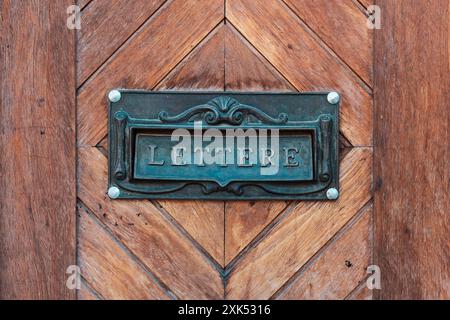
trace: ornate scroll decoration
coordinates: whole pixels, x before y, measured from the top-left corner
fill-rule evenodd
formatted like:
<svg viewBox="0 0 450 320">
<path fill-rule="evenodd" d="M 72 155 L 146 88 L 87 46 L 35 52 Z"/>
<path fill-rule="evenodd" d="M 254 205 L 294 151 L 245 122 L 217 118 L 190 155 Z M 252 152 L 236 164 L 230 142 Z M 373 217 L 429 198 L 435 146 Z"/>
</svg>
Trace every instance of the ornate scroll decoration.
<svg viewBox="0 0 450 320">
<path fill-rule="evenodd" d="M 127 113 L 123 111 L 120 111 L 115 114 L 114 118 L 115 126 L 115 130 L 113 133 L 115 136 L 116 152 L 113 160 L 114 168 L 113 172 L 116 178 L 123 181 L 126 177 L 125 152 L 125 129 L 128 117 Z"/>
<path fill-rule="evenodd" d="M 159 113 L 159 120 L 166 123 L 176 123 L 190 121 L 195 116 L 201 116 L 203 121 L 211 125 L 222 123 L 226 123 L 234 125 L 241 125 L 241 124 L 249 121 L 249 116 L 253 116 L 264 123 L 269 124 L 284 124 L 288 122 L 288 115 L 285 113 L 280 113 L 276 119 L 272 117 L 255 107 L 239 103 L 238 101 L 230 97 L 221 96 L 211 100 L 206 104 L 193 107 L 175 116 L 169 116 L 167 112 L 163 111 Z"/>
<path fill-rule="evenodd" d="M 330 160 L 331 154 L 330 155 L 331 139 L 331 132 L 332 120 L 330 116 L 327 115 L 320 117 L 319 123 L 321 136 L 321 149 L 322 155 L 320 163 L 321 174 L 320 175 L 320 179 L 322 182 L 326 182 L 330 180 L 331 176 Z"/>
</svg>

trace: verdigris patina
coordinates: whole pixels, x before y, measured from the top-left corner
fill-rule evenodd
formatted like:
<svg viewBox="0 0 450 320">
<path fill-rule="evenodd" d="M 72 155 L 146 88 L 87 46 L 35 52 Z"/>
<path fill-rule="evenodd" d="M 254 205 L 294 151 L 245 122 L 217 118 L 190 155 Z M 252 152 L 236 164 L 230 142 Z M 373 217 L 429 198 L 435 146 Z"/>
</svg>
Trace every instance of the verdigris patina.
<svg viewBox="0 0 450 320">
<path fill-rule="evenodd" d="M 229 200 L 285 199 L 334 200 L 338 194 L 338 142 L 339 96 L 335 93 L 279 93 L 191 92 L 150 92 L 131 90 L 113 90 L 109 96 L 109 185 L 111 198 L 140 199 L 216 199 Z"/>
</svg>

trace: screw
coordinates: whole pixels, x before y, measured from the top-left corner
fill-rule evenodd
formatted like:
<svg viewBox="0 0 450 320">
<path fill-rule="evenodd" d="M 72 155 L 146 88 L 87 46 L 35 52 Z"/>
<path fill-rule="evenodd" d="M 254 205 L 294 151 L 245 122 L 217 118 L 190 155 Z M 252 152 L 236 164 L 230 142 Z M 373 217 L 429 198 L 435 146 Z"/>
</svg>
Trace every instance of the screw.
<svg viewBox="0 0 450 320">
<path fill-rule="evenodd" d="M 120 189 L 114 186 L 113 186 L 108 189 L 108 196 L 112 199 L 117 199 L 120 195 Z"/>
<path fill-rule="evenodd" d="M 334 188 L 329 188 L 331 189 L 328 189 L 326 194 L 328 199 L 331 200 L 337 200 L 339 196 L 339 194 L 338 190 Z"/>
<path fill-rule="evenodd" d="M 327 99 L 330 104 L 336 104 L 340 101 L 340 97 L 338 93 L 336 92 L 331 92 L 327 95 Z"/>
<path fill-rule="evenodd" d="M 121 97 L 121 93 L 117 90 L 113 90 L 109 92 L 108 96 L 109 100 L 113 103 L 117 103 L 116 102 L 120 101 Z"/>
</svg>

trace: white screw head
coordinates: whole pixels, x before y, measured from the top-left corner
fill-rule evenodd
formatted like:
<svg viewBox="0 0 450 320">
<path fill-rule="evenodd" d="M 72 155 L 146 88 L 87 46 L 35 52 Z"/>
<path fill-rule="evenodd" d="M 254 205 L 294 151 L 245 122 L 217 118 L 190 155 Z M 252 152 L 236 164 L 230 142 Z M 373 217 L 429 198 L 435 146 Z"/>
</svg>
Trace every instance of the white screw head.
<svg viewBox="0 0 450 320">
<path fill-rule="evenodd" d="M 119 101 L 120 101 L 121 97 L 121 93 L 117 90 L 113 90 L 109 92 L 108 97 L 111 102 L 115 103 Z"/>
<path fill-rule="evenodd" d="M 340 95 L 336 92 L 331 92 L 327 95 L 327 99 L 330 104 L 335 104 L 339 103 L 340 99 Z"/>
<path fill-rule="evenodd" d="M 339 194 L 338 190 L 334 188 L 329 188 L 331 189 L 328 189 L 326 194 L 328 199 L 331 200 L 337 200 L 339 196 Z"/>
<path fill-rule="evenodd" d="M 120 195 L 120 189 L 114 186 L 113 186 L 108 189 L 108 196 L 112 199 L 117 199 Z"/>
</svg>

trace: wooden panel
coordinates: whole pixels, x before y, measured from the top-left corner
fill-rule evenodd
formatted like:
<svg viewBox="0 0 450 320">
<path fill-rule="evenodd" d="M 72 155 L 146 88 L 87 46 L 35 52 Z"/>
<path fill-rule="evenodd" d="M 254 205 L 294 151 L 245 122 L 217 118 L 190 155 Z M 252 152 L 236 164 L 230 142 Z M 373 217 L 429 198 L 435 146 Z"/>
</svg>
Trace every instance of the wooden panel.
<svg viewBox="0 0 450 320">
<path fill-rule="evenodd" d="M 156 90 L 169 90 L 173 89 L 182 90 L 201 90 L 205 91 L 209 90 L 220 91 L 224 90 L 224 75 L 225 71 L 224 58 L 225 51 L 224 34 L 224 24 L 221 23 L 196 47 L 194 51 L 185 58 L 161 83 L 157 85 Z"/>
<path fill-rule="evenodd" d="M 371 145 L 371 103 L 370 90 L 344 62 L 346 57 L 337 57 L 317 35 L 321 32 L 309 29 L 282 1 L 227 1 L 229 21 L 222 22 L 224 15 L 223 0 L 187 2 L 175 0 L 164 6 L 117 51 L 106 64 L 81 87 L 79 96 L 80 160 L 80 199 L 90 210 L 101 231 L 106 231 L 112 245 L 120 246 L 107 255 L 122 255 L 122 266 L 141 267 L 154 276 L 158 283 L 179 298 L 224 298 L 224 289 L 227 298 L 271 298 L 274 294 L 295 295 L 292 290 L 310 276 L 314 267 L 326 277 L 336 262 L 350 253 L 355 266 L 367 255 L 367 246 L 355 253 L 356 247 L 347 246 L 350 241 L 369 241 L 370 230 L 353 221 L 362 216 L 364 206 L 370 202 L 371 172 L 371 148 L 352 149 L 353 145 Z M 152 89 L 276 91 L 346 89 L 344 96 L 342 145 L 347 147 L 341 155 L 344 194 L 338 203 L 290 203 L 282 201 L 234 202 L 168 201 L 151 202 L 133 201 L 110 201 L 106 196 L 106 162 L 104 154 L 106 130 L 105 95 L 113 87 L 143 88 Z M 313 296 L 325 295 L 343 298 L 351 291 L 355 292 L 361 270 L 350 269 L 350 277 L 336 280 L 328 286 L 315 277 Z M 94 270 L 88 271 L 85 296 L 107 295 L 118 292 L 126 294 L 119 282 L 102 287 L 95 283 L 95 290 L 89 287 L 99 279 Z M 102 255 L 92 247 L 82 257 L 98 269 L 109 268 L 109 259 L 102 263 Z M 85 240 L 95 244 L 95 232 L 90 232 Z M 100 148 L 82 147 L 99 144 Z M 351 30 L 357 26 L 346 26 Z M 312 259 L 313 263 L 304 265 Z"/>
<path fill-rule="evenodd" d="M 223 0 L 212 0 L 188 1 L 174 0 L 156 15 L 141 32 L 134 36 L 132 41 L 119 51 L 109 63 L 102 68 L 100 72 L 82 87 L 78 99 L 78 129 L 79 145 L 96 145 L 106 134 L 107 121 L 106 106 L 106 95 L 109 90 L 117 87 L 138 88 L 144 88 L 151 89 L 161 81 L 163 77 L 185 57 L 223 18 Z M 198 5 L 202 6 L 200 11 Z"/>
<path fill-rule="evenodd" d="M 362 217 L 347 229 L 341 230 L 341 236 L 326 248 L 325 252 L 312 262 L 310 266 L 292 281 L 289 286 L 278 295 L 276 299 L 287 299 L 291 300 L 300 299 L 337 299 L 341 300 L 348 296 L 358 285 L 360 282 L 364 282 L 367 276 L 366 269 L 370 264 L 372 252 L 371 251 L 371 241 L 370 232 L 372 220 L 372 209 L 371 207 L 364 211 Z"/>
<path fill-rule="evenodd" d="M 165 0 L 134 0 L 131 6 L 128 0 L 115 0 L 103 1 L 99 1 L 95 1 L 83 11 L 81 17 L 82 27 L 78 35 L 78 72 L 77 77 L 79 86 L 103 63 L 131 36 L 155 11 Z"/>
<path fill-rule="evenodd" d="M 77 299 L 80 300 L 102 300 L 102 298 L 95 293 L 87 286 L 86 282 L 82 280 L 81 283 L 80 289 L 77 292 Z"/>
<path fill-rule="evenodd" d="M 158 90 L 174 89 L 181 90 L 213 90 L 222 91 L 224 88 L 224 74 L 225 70 L 224 61 L 224 24 L 222 23 L 215 29 L 196 47 L 194 51 L 185 58 L 157 87 Z M 199 244 L 223 267 L 224 265 L 224 201 L 167 201 L 159 201 L 163 208 L 168 211 Z"/>
<path fill-rule="evenodd" d="M 224 25 L 220 24 L 217 28 L 210 33 L 190 54 L 157 85 L 156 90 L 170 90 L 174 89 L 195 90 L 223 90 L 224 86 Z M 221 201 L 159 201 L 159 203 L 219 264 L 223 266 L 224 261 L 224 203 Z M 100 144 L 103 148 L 107 149 L 107 139 L 103 139 Z"/>
<path fill-rule="evenodd" d="M 247 201 L 243 202 L 233 201 L 227 201 L 225 204 L 225 265 L 231 262 L 239 253 L 243 249 L 268 225 L 280 214 L 287 205 L 287 202 L 281 201 Z"/>
<path fill-rule="evenodd" d="M 375 4 L 376 1 L 374 0 L 355 0 L 357 1 L 364 7 L 367 9 L 369 6 Z"/>
<path fill-rule="evenodd" d="M 225 56 L 225 76 L 226 90 L 245 91 L 294 91 L 293 87 L 248 43 L 246 39 L 239 34 L 232 26 L 228 24 L 226 29 L 225 36 L 226 49 Z M 283 201 L 234 201 L 226 201 L 225 206 L 225 264 L 230 263 L 238 254 L 245 247 L 286 207 L 287 202 Z"/>
<path fill-rule="evenodd" d="M 225 53 L 225 63 L 226 67 L 225 78 L 225 86 L 226 90 L 237 91 L 296 91 L 294 87 L 251 45 L 231 24 L 227 24 L 225 35 L 226 50 Z"/>
<path fill-rule="evenodd" d="M 77 3 L 80 7 L 82 9 L 86 7 L 89 3 L 93 1 L 94 0 L 78 0 Z"/>
<path fill-rule="evenodd" d="M 333 90 L 338 91 L 342 94 L 341 123 L 341 130 L 353 145 L 368 146 L 372 144 L 372 124 L 371 99 L 369 93 L 363 89 L 353 73 L 328 51 L 321 46 L 301 25 L 298 18 L 294 17 L 281 2 L 272 0 L 268 1 L 257 0 L 251 1 L 236 0 L 227 2 L 227 18 L 299 91 L 324 91 Z M 266 10 L 269 5 L 271 10 Z"/>
<path fill-rule="evenodd" d="M 170 296 L 165 289 L 160 287 L 148 272 L 144 269 L 136 262 L 136 258 L 130 256 L 123 247 L 119 244 L 90 216 L 86 209 L 80 206 L 78 211 L 79 213 L 79 229 L 78 233 L 79 237 L 78 245 L 79 251 L 79 265 L 83 277 L 96 292 L 101 292 L 104 299 L 162 299 L 166 300 Z"/>
<path fill-rule="evenodd" d="M 165 210 L 167 210 L 200 245 L 223 267 L 224 265 L 224 201 L 183 201 L 165 200 L 159 202 Z"/>
<path fill-rule="evenodd" d="M 178 298 L 187 299 L 218 299 L 223 297 L 223 291 L 222 280 L 214 265 L 183 235 L 148 201 L 110 201 L 106 194 L 107 186 L 107 161 L 103 154 L 95 148 L 79 148 L 79 198 L 112 233 L 121 242 L 146 265 L 149 270 L 169 288 Z"/>
<path fill-rule="evenodd" d="M 57 1 L 17 1 L 5 0 L 0 2 L 1 43 L 0 66 L 0 188 L 0 250 L 1 254 L 0 299 L 70 299 L 75 297 L 75 293 L 66 287 L 66 267 L 75 264 L 75 220 L 76 198 L 75 163 L 75 34 L 65 27 L 66 8 L 73 3 L 67 0 Z"/>
<path fill-rule="evenodd" d="M 346 156 L 341 164 L 341 196 L 337 202 L 300 202 L 295 209 L 270 232 L 264 239 L 248 252 L 231 273 L 226 290 L 226 297 L 230 299 L 266 299 L 270 297 L 318 250 L 368 202 L 371 198 L 372 153 L 370 148 L 355 148 Z"/>
<path fill-rule="evenodd" d="M 448 41 L 449 37 L 449 0 L 440 0 L 425 2 L 400 0 L 396 1 L 377 1 L 382 11 L 382 30 L 375 33 L 375 64 L 376 148 L 375 167 L 376 187 L 375 200 L 377 263 L 382 271 L 382 290 L 376 293 L 378 298 L 387 299 L 450 299 L 450 262 L 449 237 L 450 233 L 449 160 L 449 108 L 450 94 Z"/>
<path fill-rule="evenodd" d="M 370 86 L 372 85 L 372 49 L 373 51 L 371 31 L 367 26 L 367 18 L 352 0 L 340 0 L 336 1 L 324 0 L 286 0 L 286 2 L 305 23 L 343 60 Z"/>
<path fill-rule="evenodd" d="M 373 298 L 373 290 L 368 289 L 367 284 L 366 286 L 365 280 L 355 291 L 346 298 L 348 300 L 372 300 Z"/>
</svg>

